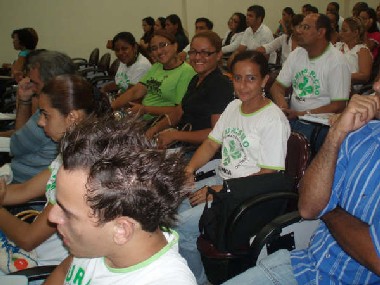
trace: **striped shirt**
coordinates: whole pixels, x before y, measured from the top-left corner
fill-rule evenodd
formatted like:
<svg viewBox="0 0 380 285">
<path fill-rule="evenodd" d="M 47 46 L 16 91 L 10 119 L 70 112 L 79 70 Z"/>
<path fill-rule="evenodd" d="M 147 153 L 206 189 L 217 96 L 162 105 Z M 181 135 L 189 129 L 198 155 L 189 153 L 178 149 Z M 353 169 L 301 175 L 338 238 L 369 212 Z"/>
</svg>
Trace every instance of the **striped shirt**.
<svg viewBox="0 0 380 285">
<path fill-rule="evenodd" d="M 331 197 L 329 203 L 319 216 L 321 216 L 339 206 L 352 215 L 369 225 L 370 235 L 378 256 L 380 257 L 380 148 L 380 121 L 372 121 L 365 126 L 349 135 L 343 143 L 339 153 Z M 306 250 L 292 251 L 291 260 L 294 273 L 298 283 L 303 285 L 314 284 L 380 284 L 380 277 L 371 272 L 344 252 L 330 233 L 325 224 L 321 222 L 310 241 L 310 245 Z"/>
</svg>

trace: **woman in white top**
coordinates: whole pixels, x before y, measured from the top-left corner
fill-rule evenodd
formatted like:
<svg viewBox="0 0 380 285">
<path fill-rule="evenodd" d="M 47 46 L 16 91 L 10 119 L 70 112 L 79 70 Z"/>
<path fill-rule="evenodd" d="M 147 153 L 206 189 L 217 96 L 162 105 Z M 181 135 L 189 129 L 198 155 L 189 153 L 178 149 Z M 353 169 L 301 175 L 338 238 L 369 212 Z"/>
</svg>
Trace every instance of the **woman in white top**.
<svg viewBox="0 0 380 285">
<path fill-rule="evenodd" d="M 367 46 L 364 44 L 364 40 L 365 30 L 363 23 L 360 18 L 353 17 L 349 17 L 344 20 L 340 33 L 340 37 L 341 41 L 336 43 L 336 48 L 340 50 L 345 56 L 349 64 L 351 75 L 351 84 L 362 84 L 367 82 L 370 78 L 372 67 L 373 61 L 371 53 Z"/>
<path fill-rule="evenodd" d="M 235 12 L 231 17 L 228 22 L 229 31 L 226 34 L 222 42 L 222 53 L 227 56 L 228 56 L 238 48 L 242 39 L 244 32 L 247 27 L 246 22 L 246 16 L 243 14 L 239 12 Z"/>
<path fill-rule="evenodd" d="M 293 16 L 291 21 L 291 25 L 288 30 L 288 34 L 283 34 L 273 40 L 273 41 L 258 48 L 256 50 L 269 56 L 269 54 L 280 49 L 281 49 L 281 61 L 280 59 L 281 66 L 285 62 L 287 58 L 291 51 L 292 51 L 298 46 L 297 41 L 298 34 L 297 31 L 297 27 L 303 20 L 304 16 L 301 14 L 297 14 Z"/>
<path fill-rule="evenodd" d="M 110 92 L 118 90 L 119 93 L 123 93 L 129 88 L 138 83 L 140 79 L 151 67 L 149 60 L 140 53 L 138 45 L 133 35 L 129 32 L 121 32 L 114 36 L 112 43 L 112 47 L 115 53 L 116 57 L 120 60 L 120 64 L 115 77 L 115 81 L 104 85 L 101 89 L 102 92 Z"/>
</svg>

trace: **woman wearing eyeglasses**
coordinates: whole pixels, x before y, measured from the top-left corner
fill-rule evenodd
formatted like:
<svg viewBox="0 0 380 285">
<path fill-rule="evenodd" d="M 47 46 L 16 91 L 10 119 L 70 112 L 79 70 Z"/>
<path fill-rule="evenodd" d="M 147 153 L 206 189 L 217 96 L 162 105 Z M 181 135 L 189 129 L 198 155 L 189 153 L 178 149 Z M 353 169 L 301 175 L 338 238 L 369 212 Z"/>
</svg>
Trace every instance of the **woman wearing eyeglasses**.
<svg viewBox="0 0 380 285">
<path fill-rule="evenodd" d="M 174 142 L 180 142 L 199 145 L 205 140 L 221 114 L 229 103 L 233 98 L 233 90 L 232 85 L 228 78 L 224 76 L 218 67 L 218 62 L 221 58 L 222 54 L 221 50 L 222 46 L 222 42 L 219 36 L 215 32 L 209 31 L 205 31 L 197 34 L 193 37 L 188 54 L 190 63 L 197 74 L 191 81 L 187 89 L 187 91 L 180 105 L 175 108 L 172 112 L 166 113 L 164 118 L 147 131 L 147 137 L 150 138 L 155 134 L 159 133 L 158 138 L 158 143 L 160 147 L 165 148 Z M 191 132 L 189 129 L 181 130 L 186 126 L 191 126 Z M 171 127 L 170 131 L 160 132 L 169 127 Z"/>
<path fill-rule="evenodd" d="M 143 77 L 138 83 L 119 96 L 116 100 L 111 103 L 113 109 L 115 110 L 127 107 L 133 107 L 127 112 L 143 114 L 145 119 L 151 119 L 155 116 L 168 113 L 172 111 L 176 105 L 180 104 L 190 81 L 195 74 L 195 72 L 189 64 L 180 60 L 177 53 L 177 43 L 174 36 L 165 31 L 156 31 L 153 36 L 150 42 L 150 50 L 157 61 Z M 141 104 L 137 103 L 132 103 L 141 100 Z"/>
</svg>

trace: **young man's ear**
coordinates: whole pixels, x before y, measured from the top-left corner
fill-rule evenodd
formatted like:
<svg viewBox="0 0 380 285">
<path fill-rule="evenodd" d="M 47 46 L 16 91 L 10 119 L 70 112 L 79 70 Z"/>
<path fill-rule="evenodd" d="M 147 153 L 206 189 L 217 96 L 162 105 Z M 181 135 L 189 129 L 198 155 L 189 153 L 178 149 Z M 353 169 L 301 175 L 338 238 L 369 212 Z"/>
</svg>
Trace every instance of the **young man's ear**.
<svg viewBox="0 0 380 285">
<path fill-rule="evenodd" d="M 139 227 L 138 223 L 134 220 L 127 217 L 119 217 L 114 221 L 113 232 L 113 238 L 114 242 L 118 245 L 122 245 L 128 242 L 133 236 L 137 228 L 138 227 Z"/>
</svg>

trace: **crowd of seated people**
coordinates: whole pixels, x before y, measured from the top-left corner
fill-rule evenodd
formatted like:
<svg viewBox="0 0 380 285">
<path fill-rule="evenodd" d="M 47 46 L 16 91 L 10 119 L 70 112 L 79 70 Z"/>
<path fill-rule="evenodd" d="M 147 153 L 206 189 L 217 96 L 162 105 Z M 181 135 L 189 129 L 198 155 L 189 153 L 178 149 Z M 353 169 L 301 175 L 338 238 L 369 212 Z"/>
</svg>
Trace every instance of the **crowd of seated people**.
<svg viewBox="0 0 380 285">
<path fill-rule="evenodd" d="M 308 182 L 316 183 L 318 171 L 308 172 L 302 186 L 300 208 L 305 218 L 322 218 L 319 234 L 335 244 L 333 250 L 353 266 L 353 272 L 365 272 L 353 284 L 379 283 L 380 250 L 373 246 L 364 251 L 374 253 L 368 259 L 347 249 L 339 227 L 334 215 L 351 215 L 356 204 L 352 205 L 335 191 L 342 191 L 332 178 L 335 173 L 338 178 L 349 164 L 341 161 L 336 166 L 330 159 L 349 159 L 348 148 L 338 154 L 340 145 L 356 144 L 349 134 L 366 124 L 366 131 L 378 139 L 378 124 L 369 121 L 380 112 L 379 96 L 350 96 L 371 79 L 380 44 L 380 37 L 375 10 L 360 1 L 354 6 L 352 16 L 342 20 L 337 2 L 330 2 L 322 15 L 315 6 L 304 4 L 301 14 L 294 14 L 292 7 L 284 7 L 279 29 L 274 33 L 264 24 L 265 8 L 257 4 L 246 8 L 246 15 L 236 11 L 228 21 L 228 30 L 223 39 L 214 31 L 211 19 L 200 17 L 195 22 L 195 34 L 190 41 L 177 14 L 159 18 L 145 17 L 142 21 L 144 33 L 138 42 L 130 32 L 118 32 L 109 44 L 120 64 L 113 82 L 105 84 L 98 89 L 75 73 L 75 67 L 66 55 L 50 51 L 31 51 L 36 47 L 26 46 L 18 29 L 12 35 L 21 60 L 13 67 L 20 74 L 17 101 L 16 129 L 12 131 L 11 144 L 13 183 L 8 185 L 0 179 L 0 229 L 3 235 L 32 258 L 37 255 L 37 265 L 56 264 L 62 262 L 52 274 L 47 284 L 66 279 L 67 284 L 76 284 L 79 277 L 87 282 L 104 278 L 121 282 L 119 277 L 138 285 L 140 280 L 154 280 L 147 272 L 153 270 L 162 284 L 176 280 L 173 274 L 178 274 L 178 284 L 209 284 L 195 243 L 199 234 L 198 223 L 204 207 L 209 187 L 218 193 L 231 191 L 227 182 L 231 179 L 250 182 L 250 177 L 284 171 L 288 139 L 291 131 L 302 133 L 312 145 L 315 157 L 311 167 L 316 170 L 328 163 L 329 177 L 325 196 L 309 188 Z M 304 284 L 306 279 L 315 281 L 319 275 L 347 285 L 353 273 L 345 269 L 341 275 L 326 272 L 326 257 L 317 266 L 300 253 L 280 252 L 227 284 L 257 284 L 270 284 L 256 273 L 269 264 L 287 262 L 286 273 L 282 281 L 271 275 L 265 277 L 277 284 Z M 29 224 L 15 217 L 1 206 L 21 204 L 45 194 L 47 202 L 35 221 Z M 214 158 L 219 158 L 212 179 L 189 185 L 185 180 L 193 180 L 195 172 Z M 369 227 L 370 234 L 363 235 L 370 246 L 378 243 L 377 220 L 361 213 L 353 218 Z M 322 127 L 299 118 L 324 113 L 343 114 L 329 127 Z M 281 71 L 272 86 L 267 88 L 269 64 L 278 62 Z M 366 177 L 368 191 L 380 181 L 377 173 Z M 77 187 L 80 203 L 71 205 L 69 191 Z M 107 160 L 107 151 L 121 154 L 130 165 L 126 165 L 115 157 Z M 178 181 L 170 181 L 167 175 L 177 175 L 167 162 L 182 171 Z M 131 152 L 121 151 L 113 141 L 125 142 Z M 105 141 L 85 140 L 85 132 L 89 137 L 102 135 Z M 316 195 L 318 208 L 308 208 L 313 199 L 306 195 Z M 369 165 L 380 154 L 371 146 L 373 157 L 366 159 Z M 129 122 L 130 137 L 118 129 Z M 170 183 L 186 190 L 173 195 Z M 115 198 L 123 189 L 132 200 Z M 142 209 L 128 209 L 134 201 L 140 201 Z M 68 187 L 64 181 L 71 178 L 80 183 Z M 161 204 L 170 198 L 174 199 L 170 209 Z M 311 241 L 324 248 L 319 235 Z M 185 146 L 178 153 L 165 150 Z M 177 244 L 183 259 L 172 250 Z M 227 67 L 220 64 L 223 57 L 229 59 Z M 149 207 L 163 207 L 148 214 Z M 38 38 L 28 27 L 29 32 L 36 43 Z M 165 268 L 166 275 L 157 272 L 157 268 Z M 112 198 L 103 190 L 115 191 Z M 281 50 L 281 58 L 276 61 L 276 53 Z M 290 98 L 286 98 L 288 88 L 292 88 Z M 34 157 L 44 157 L 43 165 Z M 142 173 L 135 173 L 131 170 L 134 166 Z M 319 254 L 311 248 L 307 254 Z M 61 149 L 57 151 L 57 145 L 62 139 Z M 131 275 L 130 267 L 138 270 Z M 302 272 L 300 264 L 308 268 Z M 75 272 L 83 265 L 83 272 Z M 105 96 L 114 91 L 116 96 Z M 163 167 L 154 165 L 159 160 Z M 325 154 L 334 154 L 328 160 Z M 134 156 L 136 149 L 142 154 Z M 143 179 L 153 179 L 150 184 Z M 357 186 L 349 184 L 356 192 Z M 165 261 L 174 263 L 172 268 Z M 111 116 L 117 112 L 123 116 Z"/>
</svg>

